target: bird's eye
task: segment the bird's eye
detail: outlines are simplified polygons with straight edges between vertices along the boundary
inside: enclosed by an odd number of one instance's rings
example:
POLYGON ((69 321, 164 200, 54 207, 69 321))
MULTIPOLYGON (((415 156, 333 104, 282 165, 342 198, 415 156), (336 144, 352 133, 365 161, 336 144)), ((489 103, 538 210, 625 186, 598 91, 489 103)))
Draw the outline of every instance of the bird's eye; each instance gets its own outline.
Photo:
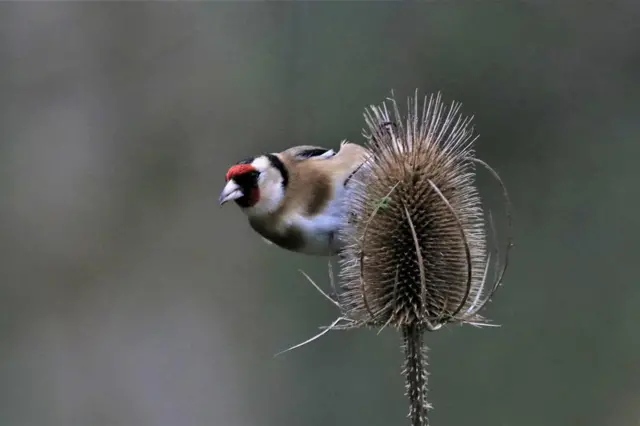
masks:
POLYGON ((234 177, 235 182, 243 187, 251 187, 256 185, 260 172, 254 170, 250 171, 241 174, 234 177))

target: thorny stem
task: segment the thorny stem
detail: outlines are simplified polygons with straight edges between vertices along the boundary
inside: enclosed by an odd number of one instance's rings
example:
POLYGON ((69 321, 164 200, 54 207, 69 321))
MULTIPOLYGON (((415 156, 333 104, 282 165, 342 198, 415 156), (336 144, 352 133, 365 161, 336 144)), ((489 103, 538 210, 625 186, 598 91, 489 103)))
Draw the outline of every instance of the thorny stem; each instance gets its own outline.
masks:
POLYGON ((427 361, 426 348, 423 343, 423 331, 421 326, 414 324, 402 326, 404 342, 405 361, 403 372, 406 382, 406 394, 408 397, 410 406, 409 417, 411 421, 411 426, 429 426, 428 411, 429 405, 427 401, 427 361))

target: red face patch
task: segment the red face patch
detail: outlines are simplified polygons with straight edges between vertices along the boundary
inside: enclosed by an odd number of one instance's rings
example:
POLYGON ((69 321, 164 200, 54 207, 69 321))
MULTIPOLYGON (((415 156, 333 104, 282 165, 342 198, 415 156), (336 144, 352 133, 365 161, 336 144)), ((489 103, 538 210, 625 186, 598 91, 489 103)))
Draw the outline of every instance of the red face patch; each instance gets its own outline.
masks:
POLYGON ((235 176, 241 175, 252 171, 256 171, 256 169, 250 164, 238 164, 231 166, 227 172, 225 178, 226 181, 228 181, 235 176))
POLYGON ((249 199, 249 206, 252 206, 256 204, 260 199, 260 190, 256 187, 255 187, 250 190, 249 199))

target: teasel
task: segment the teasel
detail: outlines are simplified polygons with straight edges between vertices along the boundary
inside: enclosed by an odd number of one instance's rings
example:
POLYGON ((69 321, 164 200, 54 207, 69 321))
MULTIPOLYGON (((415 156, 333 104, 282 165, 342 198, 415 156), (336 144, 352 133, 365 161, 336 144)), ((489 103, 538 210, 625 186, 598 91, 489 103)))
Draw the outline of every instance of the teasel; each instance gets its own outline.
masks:
POLYGON ((301 271, 313 286, 340 309, 340 316, 319 334, 282 352, 287 352, 307 344, 334 329, 350 329, 365 326, 380 328, 392 327, 402 331, 405 360, 403 370, 410 407, 411 426, 427 426, 429 405, 427 398, 427 348, 424 343, 424 331, 435 331, 450 323, 484 326, 494 325, 479 314, 502 283, 512 245, 510 201, 506 188, 495 170, 475 156, 473 145, 477 137, 471 124, 472 118, 461 116, 459 103, 444 104, 439 94, 426 97, 420 106, 417 93, 409 98, 406 117, 402 117, 395 99, 390 97, 391 114, 386 103, 368 108, 364 115, 367 127, 364 131, 369 156, 350 178, 345 204, 346 218, 338 236, 344 245, 340 255, 340 291, 336 288, 330 263, 329 276, 335 297, 330 297, 307 275, 301 271), (499 253, 497 236, 490 213, 485 216, 475 181, 477 165, 486 169, 499 183, 505 200, 506 240, 504 253, 499 253), (491 229, 494 248, 489 254, 487 228, 491 229))
POLYGON ((489 324, 479 313, 499 286, 506 268, 511 240, 509 235, 503 262, 494 262, 493 277, 489 280, 491 256, 487 250, 486 218, 475 182, 476 166, 487 168, 500 184, 507 204, 507 221, 510 228, 509 199, 505 188, 496 172, 485 163, 475 157, 473 143, 476 139, 470 118, 462 117, 458 102, 446 107, 439 94, 425 98, 420 109, 417 94, 409 98, 407 116, 402 118, 396 100, 390 98, 392 114, 385 103, 365 110, 366 129, 364 134, 371 157, 354 175, 347 207, 349 219, 339 235, 346 245, 340 260, 341 293, 338 304, 343 313, 334 327, 349 328, 362 326, 393 327, 402 331, 405 355, 404 373, 410 406, 409 416, 413 426, 428 425, 428 404, 426 396, 427 372, 426 348, 423 343, 424 331, 434 331, 449 323, 489 324))

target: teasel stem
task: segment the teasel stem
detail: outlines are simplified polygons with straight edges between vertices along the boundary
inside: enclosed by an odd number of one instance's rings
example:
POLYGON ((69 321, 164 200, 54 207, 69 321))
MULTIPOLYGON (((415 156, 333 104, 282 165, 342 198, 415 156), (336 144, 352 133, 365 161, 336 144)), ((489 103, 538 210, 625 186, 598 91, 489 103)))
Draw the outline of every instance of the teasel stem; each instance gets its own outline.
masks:
POLYGON ((423 330, 421 326, 416 324, 411 324, 402 326, 402 330, 404 342, 405 361, 403 372, 406 382, 406 394, 410 403, 409 417, 411 421, 411 426, 429 426, 428 413, 429 405, 427 399, 427 359, 426 348, 423 342, 423 330))

